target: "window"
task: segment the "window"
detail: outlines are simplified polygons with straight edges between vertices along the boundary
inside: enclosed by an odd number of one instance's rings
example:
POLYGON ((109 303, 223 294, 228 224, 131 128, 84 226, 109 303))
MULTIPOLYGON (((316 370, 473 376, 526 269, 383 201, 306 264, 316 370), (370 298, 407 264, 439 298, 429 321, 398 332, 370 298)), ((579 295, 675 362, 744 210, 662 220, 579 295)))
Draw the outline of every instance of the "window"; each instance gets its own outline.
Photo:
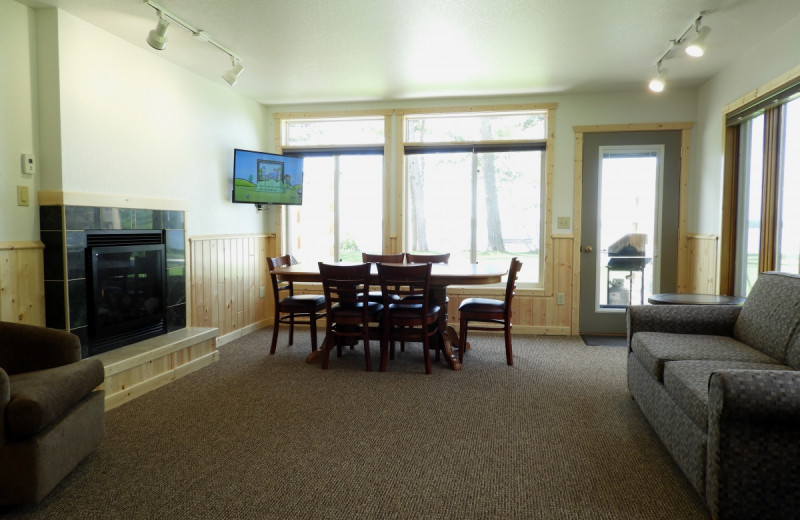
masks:
POLYGON ((731 209, 725 217, 725 228, 735 230, 731 233, 723 231, 722 258, 733 258, 732 266, 723 264, 721 291, 725 294, 747 295, 759 273, 770 269, 800 274, 800 208, 796 203, 800 190, 800 149, 797 145, 800 140, 800 77, 793 82, 728 114, 726 172, 730 172, 726 179, 727 203, 731 209))
POLYGON ((281 126, 283 153, 304 157, 304 201, 302 206, 288 206, 286 212, 286 250, 300 262, 335 261, 361 261, 361 252, 381 252, 383 232, 384 170, 383 164, 384 140, 384 116, 348 118, 284 119, 281 126))
POLYGON ((519 256, 526 267, 520 272, 519 282, 543 286, 544 244, 548 110, 525 111, 468 113, 409 114, 404 117, 404 245, 407 252, 450 252, 452 262, 509 261, 512 256, 519 256))

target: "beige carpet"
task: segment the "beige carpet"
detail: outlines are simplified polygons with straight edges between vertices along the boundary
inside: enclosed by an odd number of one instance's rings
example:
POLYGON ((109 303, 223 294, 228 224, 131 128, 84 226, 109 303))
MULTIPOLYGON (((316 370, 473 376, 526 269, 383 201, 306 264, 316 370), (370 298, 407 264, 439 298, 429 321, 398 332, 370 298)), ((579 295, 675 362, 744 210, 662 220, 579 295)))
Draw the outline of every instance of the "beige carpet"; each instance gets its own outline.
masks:
MULTIPOLYGON (((475 333, 461 373, 449 370, 442 361, 426 377, 419 346, 410 344, 385 373, 363 371, 363 350, 346 351, 341 359, 332 358, 329 371, 303 361, 310 348, 306 331, 299 331, 294 347, 286 346, 287 336, 282 333, 276 355, 268 356, 271 329, 265 329, 221 347, 221 361, 109 412, 104 443, 38 506, 0 510, 4 518, 100 519, 226 518, 305 519, 637 519, 708 519, 704 506, 669 458, 627 392, 625 381, 625 348, 587 347, 580 338, 514 336, 515 366, 505 365, 501 336, 475 333)), ((373 363, 377 367, 378 345, 373 346, 373 363)))

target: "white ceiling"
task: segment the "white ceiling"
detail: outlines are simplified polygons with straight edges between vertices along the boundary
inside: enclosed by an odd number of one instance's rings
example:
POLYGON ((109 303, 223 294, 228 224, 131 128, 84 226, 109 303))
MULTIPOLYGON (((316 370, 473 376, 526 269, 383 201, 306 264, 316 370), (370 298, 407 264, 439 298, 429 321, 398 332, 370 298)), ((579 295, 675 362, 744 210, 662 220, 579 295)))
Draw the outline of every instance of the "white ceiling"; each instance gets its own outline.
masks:
MULTIPOLYGON (((668 48, 669 41, 679 37, 704 10, 703 24, 711 28, 706 56, 692 60, 679 49, 664 60, 669 88, 699 86, 765 35, 800 14, 799 0, 242 0, 154 0, 167 11, 208 34, 242 58, 245 70, 234 89, 266 105, 282 104, 595 91, 618 89, 643 89, 656 71, 655 63, 668 48)), ((27 5, 58 7, 152 53, 226 86, 220 75, 230 67, 230 57, 173 22, 165 51, 155 51, 144 40, 157 21, 156 11, 141 0, 19 0, 27 5)))

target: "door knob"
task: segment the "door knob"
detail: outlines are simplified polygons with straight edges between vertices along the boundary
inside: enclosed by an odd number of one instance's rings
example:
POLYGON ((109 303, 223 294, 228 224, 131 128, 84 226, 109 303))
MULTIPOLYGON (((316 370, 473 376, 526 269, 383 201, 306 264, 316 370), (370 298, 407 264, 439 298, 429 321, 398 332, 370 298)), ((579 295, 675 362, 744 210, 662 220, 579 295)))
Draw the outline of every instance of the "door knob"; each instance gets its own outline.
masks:
POLYGON ((593 251, 593 248, 590 246, 585 246, 581 249, 586 253, 589 253, 593 251))

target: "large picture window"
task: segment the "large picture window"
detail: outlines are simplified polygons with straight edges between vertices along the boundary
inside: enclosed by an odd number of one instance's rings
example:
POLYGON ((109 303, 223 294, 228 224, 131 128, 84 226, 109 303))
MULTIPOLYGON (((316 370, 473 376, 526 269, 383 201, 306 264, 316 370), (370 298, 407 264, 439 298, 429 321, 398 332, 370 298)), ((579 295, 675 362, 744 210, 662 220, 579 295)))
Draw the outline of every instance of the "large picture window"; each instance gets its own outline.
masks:
POLYGON ((732 264, 723 264, 721 292, 746 297, 760 272, 774 270, 800 274, 800 208, 796 201, 800 193, 800 79, 728 114, 726 169, 730 174, 726 182, 732 187, 725 191, 730 194, 726 202, 731 209, 726 216, 726 227, 733 232, 723 235, 722 257, 733 259, 732 264))
POLYGON ((525 266, 518 281, 534 286, 542 286, 544 257, 545 192, 548 112, 544 110, 533 111, 427 114, 410 114, 404 118, 405 189, 404 234, 405 250, 411 252, 449 252, 453 262, 510 261, 510 257, 519 256, 525 266))
POLYGON ((379 252, 383 249, 384 187, 384 165, 385 119, 383 115, 334 118, 284 119, 280 128, 283 153, 304 157, 303 205, 286 207, 285 248, 299 262, 361 261, 361 252, 379 252))

